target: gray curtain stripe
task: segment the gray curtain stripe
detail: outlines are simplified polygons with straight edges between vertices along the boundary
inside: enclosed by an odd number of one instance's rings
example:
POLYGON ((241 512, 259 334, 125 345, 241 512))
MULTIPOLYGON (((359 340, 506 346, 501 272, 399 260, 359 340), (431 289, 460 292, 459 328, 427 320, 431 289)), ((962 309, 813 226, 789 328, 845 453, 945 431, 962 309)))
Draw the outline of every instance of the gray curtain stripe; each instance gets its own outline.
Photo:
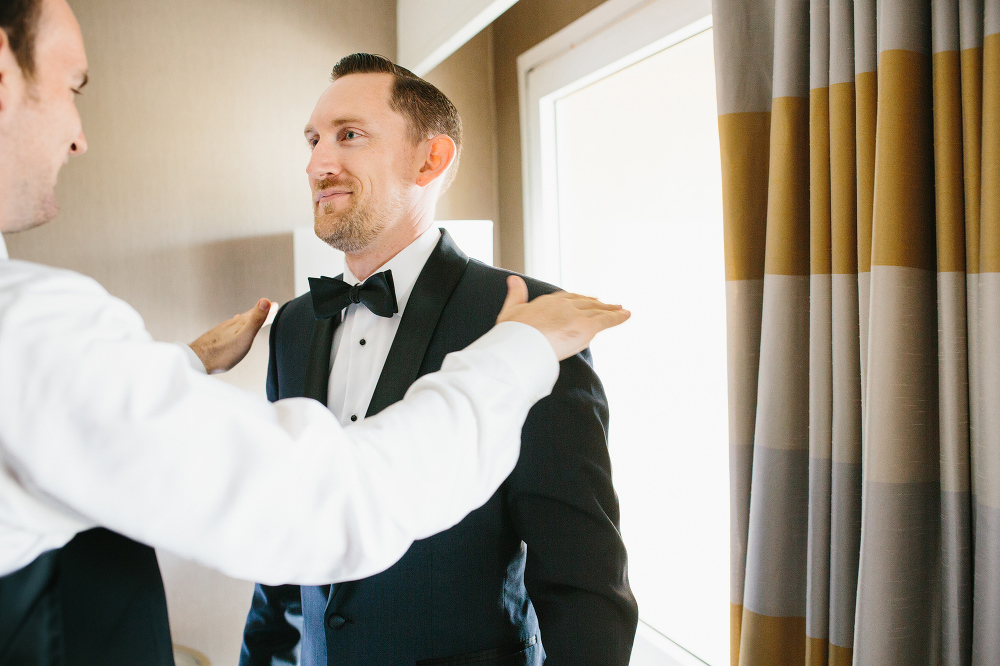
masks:
POLYGON ((815 638, 828 638, 830 620, 829 615, 831 589, 830 566, 831 520, 831 467, 832 461, 828 458, 820 458, 810 457, 809 463, 808 551, 806 627, 807 636, 815 638))
POLYGON ((972 643, 972 561, 971 494, 966 492, 941 492, 942 548, 942 665, 962 665, 971 663, 972 643))
POLYGON ((806 609, 805 597, 809 461, 808 450, 775 449, 758 444, 754 449, 750 523, 744 603, 746 609, 758 614, 775 617, 804 617, 806 609))
POLYGON ((984 34, 984 0, 959 0, 960 44, 962 50, 982 47, 984 34))
POLYGON ((975 550, 974 605, 972 659, 973 665, 984 666, 1000 663, 1000 509, 976 503, 975 521, 975 550))
POLYGON ((910 666, 935 663, 940 633, 934 629, 938 625, 939 589, 938 562, 940 555, 937 526, 939 521, 940 495, 937 483, 905 484, 866 482, 864 486, 864 517, 860 566, 859 593, 854 645, 855 663, 885 666, 910 666))
POLYGON ((861 463, 847 463, 833 462, 831 473, 831 551, 830 574, 830 620, 829 639, 831 644, 847 648, 853 647, 861 537, 862 473, 861 463))

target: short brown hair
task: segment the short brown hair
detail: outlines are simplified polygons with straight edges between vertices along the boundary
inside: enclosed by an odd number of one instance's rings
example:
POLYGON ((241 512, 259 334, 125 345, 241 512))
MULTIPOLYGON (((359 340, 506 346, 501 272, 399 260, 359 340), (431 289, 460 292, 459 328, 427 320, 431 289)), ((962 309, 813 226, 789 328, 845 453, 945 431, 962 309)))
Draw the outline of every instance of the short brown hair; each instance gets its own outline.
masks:
POLYGON ((389 107, 409 120, 411 136, 415 143, 440 134, 448 135, 455 142, 456 154, 444 184, 446 190, 456 175, 461 152, 462 124, 458 111, 449 99, 435 86, 380 54, 354 53, 343 58, 334 65, 331 76, 332 82, 351 74, 376 73, 392 74, 394 78, 389 107))
POLYGON ((32 78, 35 71, 35 60, 34 56, 37 31, 42 7, 42 0, 0 0, 0 28, 6 33, 9 44, 18 64, 26 78, 32 78))

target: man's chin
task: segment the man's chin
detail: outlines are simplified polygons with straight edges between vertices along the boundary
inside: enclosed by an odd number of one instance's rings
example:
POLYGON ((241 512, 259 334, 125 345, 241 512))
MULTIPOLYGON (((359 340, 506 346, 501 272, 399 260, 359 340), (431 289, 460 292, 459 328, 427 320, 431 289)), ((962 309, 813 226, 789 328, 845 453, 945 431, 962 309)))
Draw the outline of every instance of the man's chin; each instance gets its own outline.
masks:
POLYGON ((314 229, 315 235, 321 240, 335 249, 345 251, 341 246, 345 245, 345 231, 343 222, 327 214, 318 214, 315 216, 314 229))
POLYGON ((30 230, 44 225, 50 222, 56 218, 59 212, 59 207, 54 201, 50 204, 47 204, 39 210, 33 211, 31 213, 15 216, 15 219, 9 220, 5 223, 0 222, 0 230, 4 233, 16 233, 30 230))
POLYGON ((335 249, 345 253, 352 254, 364 251, 374 239, 377 233, 369 232, 354 226, 349 220, 345 220, 342 216, 315 215, 314 231, 317 237, 335 249))
POLYGON ((314 218, 314 229, 316 236, 328 243, 329 239, 337 237, 343 233, 343 222, 335 217, 328 214, 318 212, 314 218))

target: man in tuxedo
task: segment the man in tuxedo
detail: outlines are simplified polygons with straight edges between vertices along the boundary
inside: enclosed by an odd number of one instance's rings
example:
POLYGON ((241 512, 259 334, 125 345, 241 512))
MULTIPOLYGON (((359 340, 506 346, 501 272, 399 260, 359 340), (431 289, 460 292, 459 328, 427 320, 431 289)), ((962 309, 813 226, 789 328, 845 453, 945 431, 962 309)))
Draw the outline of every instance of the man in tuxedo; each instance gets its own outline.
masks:
MULTIPOLYGON (((398 563, 376 576, 330 586, 257 586, 245 629, 241 665, 246 666, 293 658, 298 645, 302 664, 366 666, 525 665, 627 665, 637 622, 637 606, 628 584, 626 553, 619 531, 619 513, 607 447, 608 407, 588 350, 562 361, 560 377, 551 395, 534 405, 522 431, 522 451, 514 471, 488 502, 451 529, 415 543, 398 563), (293 617, 302 615, 301 639, 293 617)), ((504 299, 507 272, 470 259, 433 223, 436 201, 455 175, 461 147, 461 121, 451 101, 432 85, 379 55, 353 54, 338 62, 304 132, 312 153, 307 169, 314 197, 315 233, 346 254, 343 278, 311 278, 311 292, 284 304, 272 325, 267 391, 270 400, 309 395, 327 405, 346 427, 398 401, 414 379, 437 369, 446 353, 464 347, 492 325, 504 299)), ((549 293, 556 287, 528 279, 530 295, 549 293)), ((296 493, 295 487, 282 487, 276 493, 296 493)))

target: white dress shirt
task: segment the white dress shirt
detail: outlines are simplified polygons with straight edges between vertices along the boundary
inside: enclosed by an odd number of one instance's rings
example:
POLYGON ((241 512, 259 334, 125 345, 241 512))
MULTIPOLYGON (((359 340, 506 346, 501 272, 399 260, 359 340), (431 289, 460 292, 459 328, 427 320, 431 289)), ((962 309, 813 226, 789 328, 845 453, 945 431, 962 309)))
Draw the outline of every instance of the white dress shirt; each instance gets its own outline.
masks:
POLYGON ((406 400, 349 429, 341 429, 328 409, 306 398, 271 403, 193 370, 179 346, 152 341, 138 313, 88 278, 72 272, 9 259, 0 238, 0 575, 20 569, 46 550, 62 546, 77 533, 97 524, 240 578, 271 583, 320 584, 370 576, 392 565, 413 542, 452 526, 490 497, 517 461, 521 424, 532 404, 550 391, 559 372, 555 354, 537 329, 511 322, 502 324, 468 348, 447 356, 441 372, 422 377, 407 393, 406 400), (273 493, 275 488, 296 488, 295 493, 273 493))
MULTIPOLYGON (((362 304, 352 304, 345 309, 342 323, 336 329, 331 347, 331 371, 328 388, 328 405, 343 426, 363 420, 366 413, 413 287, 424 265, 440 239, 440 229, 433 225, 420 236, 375 272, 391 270, 398 309, 396 314, 388 318, 375 315, 362 304)), ((362 282, 354 276, 345 260, 343 280, 352 285, 362 282)))

